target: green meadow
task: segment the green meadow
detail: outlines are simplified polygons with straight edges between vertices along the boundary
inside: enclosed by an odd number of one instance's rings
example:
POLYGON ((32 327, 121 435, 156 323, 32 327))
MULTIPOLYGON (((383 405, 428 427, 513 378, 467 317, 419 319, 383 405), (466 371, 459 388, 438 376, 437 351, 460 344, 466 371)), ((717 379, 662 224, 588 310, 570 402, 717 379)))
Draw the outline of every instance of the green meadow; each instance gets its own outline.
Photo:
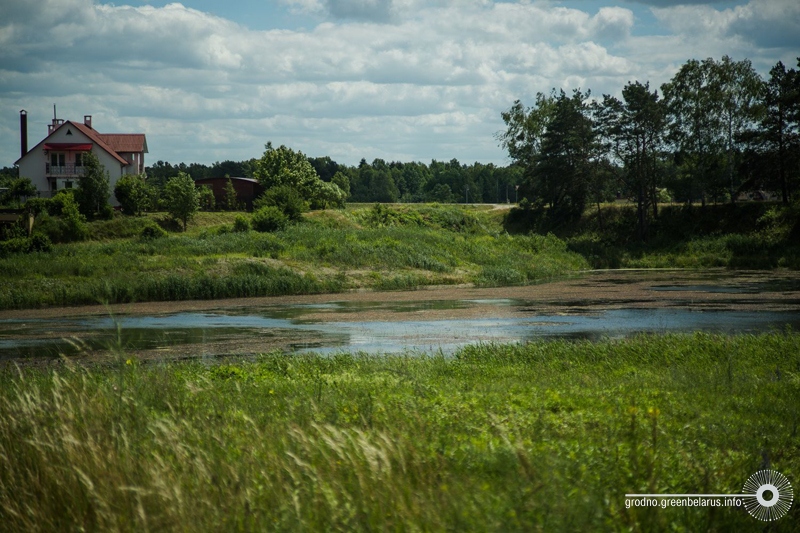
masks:
POLYGON ((390 208, 379 204, 340 211, 325 211, 306 214, 302 221, 277 232, 234 231, 235 213, 202 213, 187 233, 172 233, 158 238, 142 236, 142 230, 159 222, 170 227, 161 214, 148 217, 117 217, 110 221, 97 221, 90 224, 91 240, 54 245, 51 250, 9 255, 0 259, 0 270, 5 274, 0 282, 0 309, 145 301, 162 301, 338 292, 358 288, 385 290, 410 289, 428 285, 472 284, 490 286, 541 282, 590 267, 578 253, 568 251, 564 241, 552 235, 510 235, 502 228, 502 214, 480 209, 449 206, 422 206, 390 208))
MULTIPOLYGON (((88 368, 68 363, 48 368, 3 368, 0 372, 0 525, 10 531, 763 531, 765 526, 741 508, 626 508, 625 493, 738 493, 749 476, 768 466, 800 481, 800 334, 775 333, 756 336, 666 335, 597 342, 540 342, 523 345, 481 345, 463 348, 454 355, 291 355, 271 353, 244 360, 141 364, 123 354, 88 368)), ((795 503, 788 515, 768 526, 769 531, 796 531, 800 511, 795 503)))
POLYGON ((0 250, 0 310, 105 303, 225 298, 339 292, 356 289, 397 290, 436 285, 504 286, 537 283, 572 275, 591 268, 702 268, 717 267, 749 269, 800 268, 800 215, 796 207, 754 203, 712 206, 661 206, 659 218, 651 222, 648 241, 635 239, 636 213, 630 205, 604 205, 600 211, 588 210, 581 219, 565 224, 549 219, 546 211, 432 204, 353 205, 345 209, 305 213, 300 221, 275 232, 240 231, 235 221, 251 215, 228 212, 200 212, 185 234, 161 212, 140 217, 119 216, 89 223, 87 241, 53 244, 49 249, 27 253, 14 252, 11 248, 0 250))

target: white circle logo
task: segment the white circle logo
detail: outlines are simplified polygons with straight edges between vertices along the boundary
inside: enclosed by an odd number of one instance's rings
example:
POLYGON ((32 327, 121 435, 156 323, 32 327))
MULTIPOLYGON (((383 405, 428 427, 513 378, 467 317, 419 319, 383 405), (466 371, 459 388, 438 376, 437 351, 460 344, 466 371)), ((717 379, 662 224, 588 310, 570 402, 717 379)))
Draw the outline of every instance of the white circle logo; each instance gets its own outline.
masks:
POLYGON ((742 489, 743 493, 754 494, 755 498, 746 498, 744 504, 750 515, 762 521, 774 521, 784 516, 790 510, 793 500, 793 491, 791 485, 785 476, 775 470, 762 470, 752 475, 745 483, 742 489))

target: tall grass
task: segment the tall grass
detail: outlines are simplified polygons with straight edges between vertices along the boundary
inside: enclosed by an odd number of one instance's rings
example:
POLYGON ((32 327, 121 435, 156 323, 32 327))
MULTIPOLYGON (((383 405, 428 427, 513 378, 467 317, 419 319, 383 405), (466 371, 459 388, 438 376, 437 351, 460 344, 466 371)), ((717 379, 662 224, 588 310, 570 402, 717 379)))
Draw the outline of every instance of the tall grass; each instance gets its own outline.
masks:
MULTIPOLYGON (((796 487, 800 474, 798 447, 800 334, 774 334, 756 336, 668 335, 594 343, 553 342, 464 348, 455 357, 338 355, 331 357, 270 353, 253 360, 140 365, 122 355, 107 365, 84 368, 68 365, 55 369, 3 369, 0 373, 0 522, 9 531, 95 530, 113 531, 376 530, 564 531, 749 531, 763 526, 741 509, 685 508, 625 508, 625 492, 737 493, 748 476, 767 465, 785 474, 796 487)), ((794 531, 799 517, 796 504, 789 515, 772 525, 770 531, 794 531)))

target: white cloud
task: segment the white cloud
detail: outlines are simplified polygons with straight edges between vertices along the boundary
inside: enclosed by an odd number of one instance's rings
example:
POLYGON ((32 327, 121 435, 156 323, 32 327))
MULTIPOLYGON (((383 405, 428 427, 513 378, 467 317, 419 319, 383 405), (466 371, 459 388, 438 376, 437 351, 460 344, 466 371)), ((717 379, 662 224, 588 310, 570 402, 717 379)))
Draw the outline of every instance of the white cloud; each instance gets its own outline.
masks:
MULTIPOLYGON (((771 11, 715 10, 706 6, 686 6, 654 11, 674 34, 656 37, 631 36, 636 20, 633 10, 606 6, 594 13, 537 3, 496 3, 485 0, 354 0, 282 0, 288 7, 321 17, 314 29, 254 31, 232 21, 175 3, 162 7, 101 4, 91 0, 19 0, 0 8, 0 129, 14 133, 17 110, 29 110, 31 143, 44 131, 54 101, 62 119, 92 114, 99 131, 143 131, 148 134, 149 160, 212 162, 216 159, 243 159, 260 155, 267 140, 291 145, 311 155, 330 155, 352 164, 361 158, 478 160, 500 162, 506 159, 492 135, 503 126, 499 114, 518 98, 530 103, 536 92, 557 88, 591 88, 595 93, 618 92, 629 79, 650 79, 657 87, 699 47, 717 57, 738 51, 723 49, 725 43, 741 43, 747 34, 762 31, 752 24, 769 19, 771 11), (55 16, 56 6, 68 16, 55 16)), ((17 159, 18 145, 5 142, 0 153, 7 162, 17 159)))
POLYGON ((750 0, 748 3, 719 11, 710 5, 685 5, 654 10, 654 14, 676 33, 701 38, 715 37, 722 39, 741 39, 758 47, 775 48, 789 48, 800 49, 800 3, 796 0, 750 0))

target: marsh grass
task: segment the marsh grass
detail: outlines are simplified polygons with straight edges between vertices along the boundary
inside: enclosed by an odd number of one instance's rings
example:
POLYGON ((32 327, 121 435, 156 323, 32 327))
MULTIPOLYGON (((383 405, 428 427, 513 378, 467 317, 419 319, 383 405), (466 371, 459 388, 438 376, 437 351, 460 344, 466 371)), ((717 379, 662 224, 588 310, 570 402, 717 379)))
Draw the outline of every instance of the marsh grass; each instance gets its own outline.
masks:
MULTIPOLYGON (((0 369, 0 523, 9 531, 99 530, 108 531, 317 531, 321 530, 620 531, 751 531, 764 527, 741 509, 707 508, 625 509, 625 492, 737 493, 748 476, 768 464, 796 483, 800 474, 798 427, 800 387, 800 334, 776 333, 761 336, 665 335, 596 343, 559 341, 516 345, 486 345, 464 348, 451 358, 410 354, 401 356, 265 354, 253 360, 143 364, 121 355, 106 364, 87 368, 68 364, 56 369, 0 369)), ((771 525, 771 531, 794 531, 799 517, 796 504, 789 515, 771 525)))

